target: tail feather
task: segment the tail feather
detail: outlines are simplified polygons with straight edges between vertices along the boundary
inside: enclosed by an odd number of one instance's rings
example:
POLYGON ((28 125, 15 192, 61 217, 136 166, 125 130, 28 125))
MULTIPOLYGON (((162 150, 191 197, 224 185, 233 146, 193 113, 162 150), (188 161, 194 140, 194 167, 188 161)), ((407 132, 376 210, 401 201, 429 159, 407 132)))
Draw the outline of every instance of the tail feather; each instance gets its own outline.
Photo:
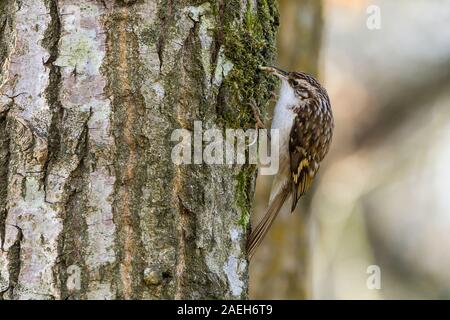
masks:
POLYGON ((247 243, 247 255, 250 260, 258 247, 264 238, 276 217, 284 203, 288 197, 290 193, 290 189, 287 184, 274 198, 271 202, 263 218, 259 223, 255 229, 251 233, 247 243))

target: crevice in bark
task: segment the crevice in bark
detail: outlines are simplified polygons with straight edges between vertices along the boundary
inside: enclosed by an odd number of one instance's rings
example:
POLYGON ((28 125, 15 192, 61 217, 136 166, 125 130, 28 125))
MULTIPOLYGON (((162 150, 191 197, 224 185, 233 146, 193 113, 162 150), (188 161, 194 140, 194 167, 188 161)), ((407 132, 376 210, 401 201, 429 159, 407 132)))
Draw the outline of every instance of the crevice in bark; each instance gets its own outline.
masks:
POLYGON ((45 36, 43 40, 43 46, 46 47, 50 55, 47 61, 44 62, 44 65, 50 68, 49 77, 49 83, 45 91, 45 95, 50 108, 51 116, 51 123, 49 128, 48 141, 48 149, 47 158, 43 167, 43 184, 45 196, 47 196, 46 192, 48 175, 50 171, 51 163, 57 155, 60 148, 61 138, 60 134, 61 122, 64 114, 64 110, 59 98, 61 83, 61 74, 60 67, 54 65, 59 53, 59 49, 58 45, 61 35, 61 21, 59 15, 57 0, 47 0, 47 5, 50 11, 51 21, 45 33, 45 36))
POLYGON ((9 131, 7 128, 8 114, 11 106, 7 106, 7 109, 0 113, 0 248, 3 252, 6 230, 7 209, 8 183, 8 177, 10 162, 11 153, 10 152, 10 140, 9 131))
POLYGON ((3 209, 0 209, 0 250, 3 251, 4 249, 4 245, 6 229, 6 225, 7 211, 5 208, 1 208, 3 209))
POLYGON ((86 202, 88 185, 89 184, 87 175, 89 174, 88 164, 89 148, 89 131, 88 124, 92 111, 85 121, 84 127, 76 148, 76 153, 78 157, 79 161, 78 165, 68 178, 65 189, 67 196, 64 203, 62 215, 63 221, 63 228, 58 240, 58 256, 54 272, 55 278, 59 280, 60 296, 61 300, 86 298, 84 295, 87 291, 89 279, 89 275, 85 260, 87 243, 87 224, 84 217, 85 213, 88 209, 86 202), (67 270, 72 267, 80 269, 80 279, 74 279, 80 282, 80 287, 68 283, 70 275, 67 270))
POLYGON ((182 202, 180 198, 178 198, 178 205, 179 221, 178 231, 179 235, 178 244, 178 254, 176 270, 176 277, 177 281, 175 293, 175 299, 182 300, 184 296, 183 289, 185 287, 185 283, 186 261, 186 233, 188 228, 189 220, 189 216, 193 215, 189 210, 184 207, 182 202))
POLYGON ((217 27, 215 31, 213 45, 211 52, 211 73, 210 78, 211 84, 215 78, 213 76, 216 69, 219 56, 220 49, 223 43, 224 39, 225 14, 225 5, 224 0, 219 0, 217 6, 216 19, 217 23, 217 27))
POLYGON ((13 1, 9 0, 2 0, 0 3, 0 88, 3 83, 4 78, 7 74, 6 70, 4 70, 6 62, 11 53, 14 41, 15 32, 14 27, 14 16, 11 12, 14 8, 13 1))
POLYGON ((8 22, 8 16, 3 16, 3 12, 4 8, 0 8, 2 12, 2 16, 0 16, 0 71, 3 66, 8 54, 8 47, 9 47, 5 42, 6 34, 5 30, 7 26, 8 22))
POLYGON ((9 249, 7 255, 8 260, 9 286, 9 298, 13 300, 14 294, 14 289, 18 282, 21 266, 21 243, 23 239, 23 233, 21 228, 17 226, 13 226, 18 230, 17 234, 16 239, 13 245, 9 249))
POLYGON ((109 82, 106 89, 112 100, 113 115, 111 121, 115 147, 114 165, 116 178, 114 189, 113 213, 114 221, 117 226, 117 236, 116 240, 118 256, 118 279, 120 279, 118 297, 126 299, 139 299, 143 293, 144 259, 144 253, 141 241, 140 219, 139 214, 141 208, 142 194, 142 187, 146 180, 146 161, 143 150, 148 142, 144 139, 142 117, 145 113, 145 107, 140 88, 138 46, 137 38, 132 28, 133 24, 133 17, 127 6, 117 10, 112 14, 110 24, 107 28, 108 32, 106 50, 106 66, 109 82))
POLYGON ((174 5, 173 0, 162 0, 158 6, 160 9, 158 12, 160 22, 159 27, 159 34, 156 47, 157 49, 160 65, 160 73, 164 63, 164 55, 163 55, 168 33, 170 29, 169 28, 173 22, 173 17, 174 5))
POLYGON ((195 23, 190 30, 189 34, 183 44, 182 55, 182 66, 184 69, 184 75, 190 75, 185 77, 184 81, 181 85, 181 90, 179 90, 179 102, 180 106, 183 110, 184 116, 188 115, 194 119, 191 120, 204 120, 206 115, 208 112, 208 105, 206 99, 208 95, 203 80, 207 78, 206 70, 204 70, 200 55, 197 53, 202 51, 201 45, 198 40, 199 26, 199 21, 192 21, 195 23), (192 101, 196 101, 196 107, 193 108, 192 101))

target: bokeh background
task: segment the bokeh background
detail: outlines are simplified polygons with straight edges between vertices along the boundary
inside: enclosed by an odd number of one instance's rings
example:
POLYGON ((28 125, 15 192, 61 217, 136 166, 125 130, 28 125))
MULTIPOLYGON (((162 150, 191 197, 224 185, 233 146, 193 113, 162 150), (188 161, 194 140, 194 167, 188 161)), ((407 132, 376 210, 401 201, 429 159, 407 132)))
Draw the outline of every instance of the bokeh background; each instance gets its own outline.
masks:
MULTIPOLYGON (((336 125, 332 148, 311 190, 292 215, 284 208, 253 260, 250 271, 250 294, 252 298, 275 299, 450 299, 450 0, 385 0, 381 1, 349 0, 279 0, 280 14, 279 49, 279 67, 291 70, 303 70, 318 76, 328 90, 334 111, 336 125), (366 24, 369 15, 366 10, 370 5, 377 5, 381 11, 381 30, 370 30, 366 24), (381 272, 381 289, 369 289, 366 283, 369 276, 367 270, 370 265, 378 265, 381 272)), ((260 176, 258 180, 253 223, 260 219, 266 206, 272 178, 260 176)))

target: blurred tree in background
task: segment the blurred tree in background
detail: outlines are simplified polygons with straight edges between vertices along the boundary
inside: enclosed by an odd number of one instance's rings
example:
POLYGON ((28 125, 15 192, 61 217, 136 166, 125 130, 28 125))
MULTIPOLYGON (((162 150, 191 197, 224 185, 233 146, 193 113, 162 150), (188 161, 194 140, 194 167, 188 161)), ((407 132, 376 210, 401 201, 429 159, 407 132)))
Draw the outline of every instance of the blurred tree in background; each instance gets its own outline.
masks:
MULTIPOLYGON (((450 292, 450 200, 448 196, 450 188, 450 66, 450 1, 370 1, 334 0, 312 1, 280 0, 279 66, 286 69, 307 71, 319 76, 330 94, 336 125, 332 147, 310 191, 292 216, 284 209, 255 257, 251 269, 250 289, 252 298, 304 298, 310 292, 312 297, 333 299, 426 298, 449 299, 450 292), (371 30, 367 26, 367 7, 377 4, 381 14, 381 30, 371 30), (372 290, 367 286, 368 268, 375 264, 381 271, 381 290, 372 290), (311 217, 305 230, 306 217, 311 217)), ((255 217, 266 208, 271 179, 258 176, 255 217)))
MULTIPOLYGON (((250 295, 254 298, 291 298, 303 299, 310 296, 310 278, 308 268, 309 260, 309 237, 307 223, 308 214, 307 209, 310 197, 306 196, 301 201, 292 217, 285 214, 289 210, 283 209, 266 240, 255 257, 251 269, 250 295)), ((279 0, 279 6, 281 21, 278 36, 278 45, 279 51, 277 65, 283 69, 293 71, 305 71, 318 77, 320 50, 322 40, 323 18, 323 8, 322 1, 312 0, 279 0)), ((255 203, 255 220, 260 219, 267 204, 272 177, 260 176, 255 203)))

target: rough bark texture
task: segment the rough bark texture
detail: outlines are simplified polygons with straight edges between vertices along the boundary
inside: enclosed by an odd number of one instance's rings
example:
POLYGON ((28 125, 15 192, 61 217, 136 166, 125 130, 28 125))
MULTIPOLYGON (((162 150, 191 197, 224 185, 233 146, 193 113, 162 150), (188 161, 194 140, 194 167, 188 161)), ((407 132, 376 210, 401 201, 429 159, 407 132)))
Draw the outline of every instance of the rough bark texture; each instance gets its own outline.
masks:
POLYGON ((258 72, 257 66, 274 60, 277 13, 275 0, 220 0, 210 1, 136 0, 0 0, 0 298, 6 299, 223 298, 246 298, 248 265, 243 251, 256 171, 254 166, 212 166, 200 165, 176 166, 171 161, 171 132, 178 128, 193 129, 194 120, 202 120, 205 128, 247 128, 255 126, 251 110, 247 104, 253 97, 263 108, 275 83, 258 72))

